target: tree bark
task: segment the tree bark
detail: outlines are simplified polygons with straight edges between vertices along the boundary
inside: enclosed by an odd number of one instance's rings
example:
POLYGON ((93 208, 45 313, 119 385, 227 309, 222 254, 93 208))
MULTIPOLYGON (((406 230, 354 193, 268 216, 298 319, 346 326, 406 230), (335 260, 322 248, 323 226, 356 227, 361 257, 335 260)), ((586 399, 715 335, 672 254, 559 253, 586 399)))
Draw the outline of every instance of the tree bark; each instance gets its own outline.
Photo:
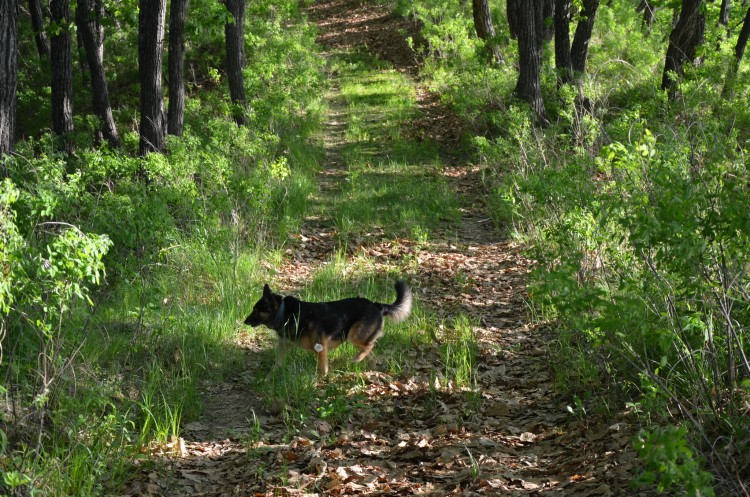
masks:
POLYGON ((472 0, 472 7, 474 26, 478 37, 484 41, 487 52, 493 62, 498 63, 503 63, 503 58, 498 45, 495 39, 496 33, 492 21, 489 3, 489 0, 472 0))
POLYGON ((750 8, 745 16, 742 28, 737 40, 735 48, 735 60, 738 65, 744 55, 745 50, 750 36, 750 8))
POLYGON ((72 48, 70 27, 70 0, 51 0, 50 4, 51 18, 56 28, 56 33, 51 36, 51 96, 52 128, 54 132, 62 138, 64 151, 70 154, 75 150, 72 138, 73 126, 72 85, 72 48))
POLYGON ((674 75, 680 78, 683 74, 684 63, 688 61, 693 62, 695 58, 697 48, 704 39, 705 25, 705 16, 701 11, 702 0, 682 0, 682 7, 676 24, 670 35, 669 44, 666 55, 661 88, 668 91, 670 100, 675 97, 677 82, 674 75))
POLYGON ((635 12, 643 12, 642 27, 645 28, 647 36, 651 33, 653 23, 656 9, 650 0, 641 0, 635 12))
POLYGON ((188 0, 171 0, 170 9, 169 38, 168 92, 169 96, 168 117, 168 134, 176 136, 182 136, 184 124, 185 90, 184 77, 184 28, 188 5, 188 0))
POLYGON ((545 41, 549 41, 553 40, 554 36, 554 31, 555 27, 554 22, 554 16, 555 0, 544 0, 543 3, 542 26, 543 37, 545 41))
POLYGON ((517 21, 517 27, 519 58, 519 77, 516 89, 517 96, 528 103, 543 126, 549 123, 542 98, 540 78, 542 58, 543 36, 543 0, 509 0, 508 5, 517 21))
POLYGON ((139 0, 139 47, 140 103, 141 116, 139 130, 140 136, 139 153, 144 156, 150 152, 162 152, 165 146, 166 134, 166 122, 163 97, 162 76, 163 39, 165 30, 166 0, 139 0))
POLYGON ((92 100, 94 111, 100 121, 100 133, 113 147, 118 146, 119 138, 112 113, 108 92, 108 88, 99 41, 99 24, 92 0, 77 0, 76 21, 84 48, 89 68, 92 91, 92 100))
POLYGON ((226 7, 234 21, 225 23, 226 58, 228 80, 231 100, 235 107, 234 118, 238 125, 243 125, 245 121, 245 113, 247 105, 243 76, 244 60, 244 22, 245 0, 225 0, 226 7))
POLYGON ((35 34, 35 41, 40 59, 44 60, 48 58, 50 53, 50 42, 44 30, 44 16, 40 0, 29 0, 29 10, 31 17, 33 30, 35 34))
POLYGON ((17 2, 10 0, 2 0, 0 4, 0 166, 4 161, 4 155, 13 152, 16 114, 17 68, 17 2))
POLYGON ((567 84, 573 82, 573 68, 571 59, 570 44, 570 31, 571 11, 570 13, 571 0, 556 0, 554 12, 554 33, 555 61, 558 85, 567 84))
POLYGON ((730 0, 722 0, 720 8, 720 12, 718 22, 720 26, 728 27, 729 23, 730 4, 730 0))
POLYGON ((735 46, 734 60, 733 61, 728 69, 722 93, 722 97, 727 98, 732 95, 734 80, 741 61, 744 55, 750 34, 750 10, 749 8, 744 18, 743 24, 735 46))
POLYGON ((506 0, 506 12, 508 23, 509 28, 509 32, 511 39, 518 39, 518 25, 519 21, 517 17, 518 15, 518 9, 517 0, 506 0))
POLYGON ((574 73, 581 77, 585 71, 585 67, 590 39, 593 29, 595 17, 599 4, 599 0, 583 0, 583 9, 581 13, 582 18, 577 25, 571 49, 571 60, 574 73))
MULTIPOLYGON (((82 36, 80 29, 76 29, 75 34, 76 32, 76 59, 78 62, 79 69, 81 76, 81 81, 85 87, 86 86, 90 85, 90 76, 91 70, 90 70, 82 36)), ((77 20, 78 13, 78 9, 76 9, 74 16, 77 20)))

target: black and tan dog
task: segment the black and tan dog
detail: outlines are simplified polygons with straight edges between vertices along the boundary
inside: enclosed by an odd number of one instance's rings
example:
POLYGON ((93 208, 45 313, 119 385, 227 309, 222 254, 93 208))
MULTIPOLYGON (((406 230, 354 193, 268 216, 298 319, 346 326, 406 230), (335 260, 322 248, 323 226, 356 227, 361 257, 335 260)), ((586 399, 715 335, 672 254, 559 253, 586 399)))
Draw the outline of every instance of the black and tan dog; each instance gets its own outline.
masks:
POLYGON ((282 365, 285 352, 290 346, 298 346, 317 353, 317 369, 322 376, 328 373, 328 352, 347 340, 360 350, 353 362, 360 362, 372 351, 376 341, 383 333, 384 315, 399 323, 411 313, 412 295, 408 286, 402 281, 398 281, 395 285, 397 297, 393 304, 376 303, 364 298, 349 298, 337 301, 317 303, 301 301, 291 296, 283 296, 272 292, 268 284, 264 285, 263 294, 243 323, 255 327, 262 324, 276 331, 279 341, 276 366, 282 365))

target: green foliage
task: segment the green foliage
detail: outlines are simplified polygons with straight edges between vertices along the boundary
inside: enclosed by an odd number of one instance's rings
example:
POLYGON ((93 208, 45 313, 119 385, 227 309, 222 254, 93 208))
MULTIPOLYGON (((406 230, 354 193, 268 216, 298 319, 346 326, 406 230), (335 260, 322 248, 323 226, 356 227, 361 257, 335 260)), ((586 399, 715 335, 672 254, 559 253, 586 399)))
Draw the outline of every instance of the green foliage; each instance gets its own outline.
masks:
MULTIPOLYGON (((0 192, 0 341, 0 367, 7 386, 2 423, 10 428, 0 461, 5 487, 14 494, 95 495, 117 493, 132 456, 144 446, 172 444, 182 420, 194 418, 201 410, 196 388, 202 378, 221 375, 241 362, 241 355, 228 343, 249 300, 246 289, 265 277, 257 255, 261 247, 269 261, 306 214, 320 153, 311 139, 319 128, 324 86, 322 58, 315 52, 313 27, 305 23, 297 3, 284 0, 249 5, 245 28, 248 59, 245 82, 251 110, 247 127, 233 124, 228 94, 223 86, 225 8, 220 2, 191 1, 186 26, 186 111, 183 137, 169 137, 167 153, 137 157, 138 82, 137 63, 137 2, 107 2, 105 61, 114 115, 124 143, 118 150, 94 145, 89 84, 75 71, 76 155, 68 157, 58 152, 51 134, 42 132, 49 120, 49 76, 32 64, 22 67, 19 77, 19 132, 28 137, 15 145, 17 154, 6 161, 0 192)), ((23 60, 36 60, 32 35, 22 37, 23 60)))
POLYGON ((640 485, 656 483, 659 491, 673 490, 675 487, 683 489, 685 495, 697 497, 703 496, 710 497, 716 495, 711 485, 713 477, 710 473, 703 471, 693 452, 688 445, 686 438, 687 429, 683 427, 667 426, 662 428, 658 427, 650 431, 642 430, 638 435, 635 441, 635 445, 646 466, 644 474, 633 483, 640 485))
MULTIPOLYGON (((723 81, 736 37, 714 22, 719 4, 707 6, 706 40, 700 65, 686 65, 677 100, 670 102, 659 88, 673 7, 659 11, 649 34, 631 2, 611 2, 598 8, 586 69, 580 87, 556 87, 552 44, 544 46, 541 90, 552 124, 546 129, 535 128, 527 109, 514 102, 516 43, 509 38, 505 18, 495 22, 499 47, 510 64, 505 67, 491 67, 467 47, 474 43, 469 5, 429 0, 411 9, 422 24, 427 43, 425 70, 429 84, 482 131, 473 141, 480 162, 487 166, 488 205, 499 228, 528 242, 530 257, 537 261, 529 288, 538 317, 558 323, 559 337, 555 344, 557 384, 575 399, 595 391, 610 401, 627 403, 650 420, 664 423, 668 403, 689 414, 683 431, 650 436, 644 445, 672 447, 658 457, 644 452, 644 458, 687 461, 692 474, 670 475, 693 494, 704 493, 709 486, 699 469, 703 459, 685 453, 710 452, 711 470, 719 472, 723 483, 737 478, 725 469, 736 463, 727 454, 745 453, 750 428, 741 415, 745 394, 741 379, 750 372, 747 332, 750 321, 748 294, 750 174, 747 167, 747 85, 732 86, 744 94, 728 97, 723 81), (720 441, 726 441, 727 452, 712 448, 720 441)), ((731 26, 741 24, 744 11, 732 13, 731 26)), ((746 62, 738 73, 748 75, 746 62)), ((746 458, 736 464, 747 468, 746 458)))
POLYGON ((418 143, 403 134, 403 127, 418 115, 414 89, 404 75, 362 54, 350 54, 336 61, 336 66, 340 73, 341 89, 337 99, 348 114, 347 127, 344 131, 345 142, 338 151, 348 168, 347 182, 328 194, 332 197, 333 217, 342 239, 362 236, 361 230, 370 230, 376 226, 391 234, 425 234, 441 223, 454 223, 458 217, 456 198, 447 183, 434 173, 440 162, 438 148, 428 140, 418 143))
MULTIPOLYGON (((595 166, 580 167, 578 158, 560 168, 545 168, 506 175, 504 185, 511 181, 512 197, 524 220, 535 219, 529 232, 537 242, 533 256, 542 263, 533 272, 531 292, 549 315, 557 317, 562 327, 559 381, 570 389, 589 388, 594 381, 616 392, 640 397, 639 406, 656 415, 668 401, 701 407, 692 411, 698 437, 705 425, 730 421, 724 413, 741 411, 742 396, 737 380, 744 374, 748 349, 744 338, 748 325, 746 289, 749 283, 746 265, 750 220, 747 208, 749 172, 740 156, 713 154, 737 141, 734 135, 722 136, 705 128, 700 135, 684 131, 682 147, 663 143, 638 120, 630 128, 642 130, 633 143, 614 142, 602 148, 595 166), (592 373, 596 363, 604 365, 600 374, 592 373)), ((735 419, 733 429, 745 433, 748 424, 735 419)))
POLYGON ((444 330, 443 342, 441 346, 441 351, 445 368, 445 378, 459 387, 474 387, 476 382, 475 376, 478 347, 472 324, 464 314, 455 318, 451 326, 444 330))
POLYGON ((7 177, 0 187, 0 263, 2 267, 3 277, 0 283, 0 311, 4 314, 8 313, 15 297, 13 291, 15 281, 18 277, 17 272, 12 270, 18 266, 19 258, 23 252, 24 242, 15 223, 16 214, 12 207, 18 199, 20 192, 7 177))
POLYGON ((166 446, 167 443, 175 441, 178 437, 180 432, 180 425, 185 397, 183 393, 175 399, 169 399, 165 396, 163 385, 159 384, 166 375, 155 366, 147 374, 146 385, 143 390, 141 400, 137 405, 141 414, 141 418, 138 423, 140 430, 139 444, 146 445, 152 441, 158 445, 166 446))

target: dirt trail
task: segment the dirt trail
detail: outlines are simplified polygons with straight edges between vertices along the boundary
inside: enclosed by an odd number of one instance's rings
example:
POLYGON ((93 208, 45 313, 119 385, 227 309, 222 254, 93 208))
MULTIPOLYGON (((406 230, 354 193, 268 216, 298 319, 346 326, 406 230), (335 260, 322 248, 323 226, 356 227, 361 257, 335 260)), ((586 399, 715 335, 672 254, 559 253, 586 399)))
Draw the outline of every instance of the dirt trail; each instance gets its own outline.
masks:
MULTIPOLYGON (((529 264, 516 244, 495 235, 482 202, 478 169, 447 153, 445 173, 463 199, 461 226, 440 240, 418 246, 400 242, 395 255, 391 239, 372 239, 364 249, 375 261, 385 265, 408 250, 421 264, 415 289, 424 306, 449 317, 456 309, 475 317, 480 326, 474 329, 479 343, 477 375, 479 394, 444 385, 429 385, 434 350, 408 350, 416 370, 425 374, 398 378, 376 371, 363 374, 363 408, 352 413, 345 429, 334 430, 324 421, 317 421, 314 431, 286 440, 279 408, 265 406, 252 389, 258 351, 273 346, 271 341, 244 333, 237 344, 248 350, 248 367, 228 383, 207 387, 203 419, 183 427, 184 439, 152 469, 144 469, 140 479, 127 485, 126 495, 264 496, 269 495, 512 495, 579 496, 647 495, 630 490, 636 462, 629 445, 635 427, 623 416, 603 420, 593 414, 577 417, 566 410, 571 399, 556 398, 548 366, 550 333, 528 323, 525 284, 529 264), (256 443, 255 419, 265 432, 262 443, 256 443)), ((391 16, 386 7, 350 0, 321 0, 308 9, 321 28, 319 42, 332 51, 365 47, 412 78, 417 76, 417 62, 403 37, 415 29, 409 20, 391 16)), ((301 288, 315 269, 325 263, 335 245, 334 232, 327 219, 311 217, 306 224, 279 277, 286 291, 301 288)), ((411 124, 411 132, 444 144, 451 151, 461 132, 460 123, 423 87, 418 92, 422 116, 411 124)), ((337 101, 334 86, 325 142, 327 168, 321 175, 321 193, 336 186, 346 168, 337 152, 347 115, 337 101)))

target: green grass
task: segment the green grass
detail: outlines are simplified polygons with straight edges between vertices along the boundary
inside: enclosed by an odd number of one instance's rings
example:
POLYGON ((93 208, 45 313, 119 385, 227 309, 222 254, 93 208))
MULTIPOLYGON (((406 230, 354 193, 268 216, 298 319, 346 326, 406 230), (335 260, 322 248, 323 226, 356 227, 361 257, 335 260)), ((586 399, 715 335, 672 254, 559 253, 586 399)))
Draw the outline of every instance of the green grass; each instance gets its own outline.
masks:
MULTIPOLYGON (((280 409, 290 437, 301 431, 311 429, 317 419, 326 420, 334 426, 345 422, 351 412, 363 406, 372 408, 371 401, 362 395, 367 383, 364 373, 378 370, 397 381, 417 377, 431 388, 476 388, 477 344, 472 321, 466 316, 460 314, 448 322, 422 306, 416 297, 410 318, 398 324, 386 319, 383 336, 379 339, 373 352, 374 362, 352 363, 358 351, 348 343, 344 343, 329 354, 330 373, 326 379, 316 376, 315 354, 299 349, 290 350, 280 368, 273 369, 276 351, 270 347, 261 357, 262 366, 254 384, 268 406, 280 409), (425 374, 426 363, 434 374, 425 374)), ((376 268, 365 258, 347 261, 339 252, 311 276, 309 284, 296 296, 308 301, 325 301, 360 295, 381 302, 391 302, 396 299, 393 284, 397 277, 408 277, 406 267, 396 267, 384 273, 376 268)), ((275 332, 261 328, 259 333, 267 333, 275 344, 275 332)))
POLYGON ((404 135, 405 124, 419 115, 414 84, 407 76, 364 54, 350 54, 336 59, 334 64, 339 74, 340 92, 337 104, 344 108, 347 116, 343 142, 334 153, 339 154, 346 165, 346 178, 328 198, 321 200, 320 206, 332 219, 342 237, 358 236, 374 228, 381 228, 388 237, 430 233, 436 226, 454 223, 458 218, 458 202, 447 182, 439 175, 442 166, 439 150, 435 144, 428 141, 416 141, 404 135))
MULTIPOLYGON (((14 400, 45 405, 47 427, 20 425, 0 451, 0 469, 12 494, 83 495, 120 494, 123 482, 136 470, 129 464, 151 448, 168 446, 179 434, 182 425, 201 416, 200 387, 208 381, 220 382, 244 370, 247 357, 233 342, 243 318, 264 282, 277 283, 288 235, 299 230, 307 216, 325 217, 338 230, 342 248, 306 282, 299 297, 320 301, 359 295, 387 303, 395 300, 394 281, 401 277, 419 282, 413 255, 382 267, 362 253, 348 253, 346 241, 376 232, 390 239, 410 237, 426 244, 438 227, 456 226, 460 203, 441 173, 440 152, 433 142, 412 140, 404 130, 419 113, 413 81, 384 63, 363 54, 341 54, 330 61, 339 74, 340 92, 337 103, 347 112, 346 126, 335 152, 344 164, 345 181, 323 195, 317 194, 316 171, 325 166, 323 149, 312 139, 323 116, 322 81, 315 81, 309 88, 282 80, 290 74, 268 74, 259 67, 246 71, 257 78, 248 83, 258 99, 252 127, 239 128, 225 119, 226 96, 209 88, 189 96, 184 139, 170 141, 170 154, 143 160, 153 175, 154 183, 144 186, 131 178, 142 162, 127 150, 138 141, 135 133, 122 132, 126 150, 105 151, 79 147, 81 176, 63 174, 68 164, 51 150, 45 137, 18 145, 25 164, 14 180, 31 184, 18 220, 43 216, 79 224, 84 231, 107 234, 114 244, 106 259, 109 280, 100 293, 90 292, 95 305, 75 304, 60 314, 59 333, 60 366, 52 394, 37 391, 35 379, 14 400)), ((363 393, 370 364, 351 362, 357 351, 347 343, 330 354, 333 382, 317 378, 314 355, 300 350, 290 352, 283 367, 257 379, 257 387, 270 407, 278 402, 290 435, 320 419, 340 426, 359 408, 376 409, 363 393)), ((476 363, 469 321, 460 319, 447 325, 416 299, 411 317, 401 324, 388 323, 375 351, 375 369, 398 380, 419 373, 413 362, 415 349, 439 366, 440 380, 464 387, 472 385, 476 363)), ((312 29, 290 42, 290 28, 275 14, 263 47, 258 47, 254 64, 277 64, 280 52, 308 65, 299 75, 309 83, 320 61, 304 43, 313 41, 312 29)), ((15 353, 33 359, 8 369, 10 378, 35 377, 36 341, 23 339, 15 353)), ((263 371, 271 370, 275 353, 271 347, 260 356, 263 371)), ((251 438, 263 437, 256 417, 251 438)), ((23 108, 36 107, 29 98, 21 102, 23 108)), ((28 330, 14 321, 15 333, 28 330)), ((46 232, 38 240, 42 249, 46 232)))
MULTIPOLYGON (((381 233, 371 241, 407 237, 426 245, 436 228, 452 227, 459 218, 459 200, 441 173, 443 165, 438 147, 428 140, 413 140, 404 131, 419 114, 415 84, 409 77, 391 68, 388 64, 360 53, 335 55, 331 62, 338 76, 338 92, 331 96, 331 105, 346 123, 339 140, 327 151, 328 157, 336 156, 343 178, 335 186, 317 195, 311 206, 313 212, 334 225, 342 242, 353 239, 366 245, 370 233, 381 233)), ((272 369, 276 355, 273 349, 266 350, 261 359, 263 366, 254 384, 268 405, 280 408, 290 436, 313 425, 312 420, 323 419, 334 425, 343 423, 351 412, 362 407, 376 408, 363 394, 367 387, 365 373, 374 369, 397 380, 421 375, 423 381, 434 388, 436 377, 427 375, 419 367, 427 363, 436 374, 441 387, 475 387, 477 345, 470 319, 461 315, 448 322, 422 306, 416 293, 412 315, 402 323, 385 322, 384 331, 373 352, 374 362, 352 363, 357 351, 346 342, 329 354, 330 372, 327 379, 316 378, 315 355, 303 350, 291 350, 281 368, 272 369), (421 355, 421 364, 415 364, 415 354, 421 355)), ((391 302, 395 299, 394 282, 398 279, 409 280, 416 269, 413 258, 406 257, 383 268, 363 253, 350 253, 344 244, 318 267, 297 295, 301 300, 327 301, 359 295, 379 302, 391 302)), ((273 331, 265 330, 273 338, 273 331)))
POLYGON ((445 337, 441 349, 445 371, 444 375, 446 379, 453 382, 460 387, 476 387, 476 366, 478 347, 471 320, 466 315, 456 315, 450 326, 446 327, 445 337))

